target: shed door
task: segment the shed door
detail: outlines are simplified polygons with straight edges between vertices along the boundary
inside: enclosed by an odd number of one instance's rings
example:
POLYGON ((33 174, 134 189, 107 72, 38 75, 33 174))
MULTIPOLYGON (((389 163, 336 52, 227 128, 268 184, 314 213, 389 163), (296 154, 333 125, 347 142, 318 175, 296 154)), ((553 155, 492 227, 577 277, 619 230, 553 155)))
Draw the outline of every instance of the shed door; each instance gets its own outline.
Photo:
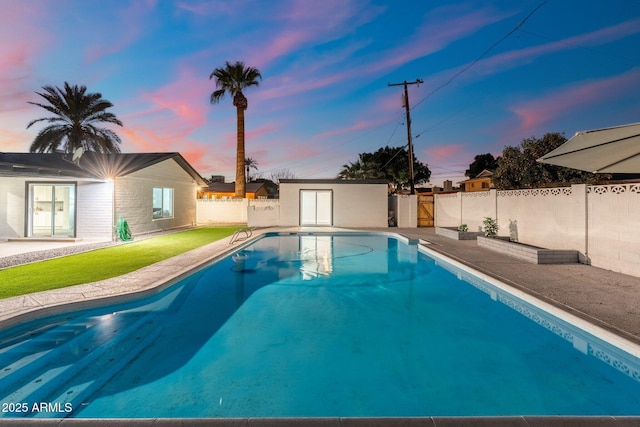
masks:
POLYGON ((332 190, 300 190, 300 225, 332 225, 332 190))

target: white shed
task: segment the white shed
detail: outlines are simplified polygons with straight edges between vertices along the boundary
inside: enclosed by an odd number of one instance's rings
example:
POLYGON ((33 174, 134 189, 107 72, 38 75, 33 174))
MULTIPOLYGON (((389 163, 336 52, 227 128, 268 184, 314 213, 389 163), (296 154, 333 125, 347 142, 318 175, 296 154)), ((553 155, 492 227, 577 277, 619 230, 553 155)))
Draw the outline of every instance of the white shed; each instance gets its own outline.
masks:
POLYGON ((348 227, 388 227, 388 183, 384 180, 343 180, 321 179, 282 179, 280 183, 280 226, 325 226, 348 227))

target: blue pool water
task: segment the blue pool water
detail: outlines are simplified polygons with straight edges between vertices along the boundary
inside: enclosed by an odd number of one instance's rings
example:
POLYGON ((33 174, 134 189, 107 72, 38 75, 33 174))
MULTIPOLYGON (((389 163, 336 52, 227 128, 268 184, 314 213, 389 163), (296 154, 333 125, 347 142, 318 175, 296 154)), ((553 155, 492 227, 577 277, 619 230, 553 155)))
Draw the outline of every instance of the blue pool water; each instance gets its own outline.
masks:
POLYGON ((417 247, 386 235, 268 235, 152 297, 137 301, 42 319, 0 333, 0 397, 2 416, 85 417, 249 417, 545 415, 640 415, 640 360, 578 329, 445 262, 430 257, 417 247))

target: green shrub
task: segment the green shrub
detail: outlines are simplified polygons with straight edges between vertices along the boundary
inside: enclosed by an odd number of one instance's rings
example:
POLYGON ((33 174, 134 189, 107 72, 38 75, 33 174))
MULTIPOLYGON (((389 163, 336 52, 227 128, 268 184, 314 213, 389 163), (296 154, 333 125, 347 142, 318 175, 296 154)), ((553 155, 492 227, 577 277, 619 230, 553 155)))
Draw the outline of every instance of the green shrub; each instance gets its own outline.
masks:
POLYGON ((486 217, 483 221, 484 229, 484 233, 486 237, 496 237, 498 232, 499 228, 497 221, 497 220, 490 217, 486 217))

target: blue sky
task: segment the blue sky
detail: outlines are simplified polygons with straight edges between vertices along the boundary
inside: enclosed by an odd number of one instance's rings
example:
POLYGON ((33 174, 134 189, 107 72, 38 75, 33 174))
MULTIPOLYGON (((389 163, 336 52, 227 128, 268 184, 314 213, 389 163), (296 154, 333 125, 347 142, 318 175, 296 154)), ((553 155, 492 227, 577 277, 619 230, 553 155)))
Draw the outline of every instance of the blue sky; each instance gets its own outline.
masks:
POLYGON ((213 174, 235 180, 235 109, 228 98, 213 106, 208 99, 215 86, 208 76, 217 67, 239 60, 259 69, 264 77, 260 85, 245 91, 250 105, 246 112, 247 156, 258 160, 258 172, 265 178, 286 168, 297 178, 333 178, 347 162, 357 160, 358 153, 376 151, 379 147, 405 145, 407 140, 401 87, 391 87, 387 84, 422 79, 425 84, 409 87, 415 155, 432 170, 432 183, 439 186, 445 178, 460 182, 474 155, 490 152, 498 156, 506 145, 518 145, 522 139, 552 131, 565 132, 568 138, 577 131, 640 122, 640 2, 627 0, 585 2, 581 0, 518 1, 286 0, 201 0, 0 0, 0 151, 26 152, 39 128, 25 129, 28 122, 49 114, 27 101, 40 101, 35 92, 45 85, 62 86, 66 82, 85 86, 114 103, 112 110, 125 124, 116 130, 123 140, 122 152, 180 151, 205 178, 213 174))

